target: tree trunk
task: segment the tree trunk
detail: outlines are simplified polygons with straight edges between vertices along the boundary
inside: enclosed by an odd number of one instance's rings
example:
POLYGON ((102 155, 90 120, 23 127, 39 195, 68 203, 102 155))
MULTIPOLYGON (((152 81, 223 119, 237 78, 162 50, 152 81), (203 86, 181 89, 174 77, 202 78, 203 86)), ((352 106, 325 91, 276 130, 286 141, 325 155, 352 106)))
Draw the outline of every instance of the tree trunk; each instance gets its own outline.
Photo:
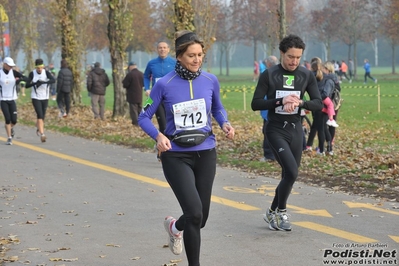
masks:
POLYGON ((330 38, 327 38, 326 48, 327 52, 327 58, 328 60, 332 60, 331 55, 331 45, 330 38))
POLYGON ((349 44, 348 47, 348 55, 347 59, 348 61, 351 57, 351 52, 352 44, 349 44))
POLYGON ((221 45, 220 51, 219 66, 219 75, 221 75, 222 77, 223 73, 223 65, 222 67, 223 61, 223 50, 222 46, 224 45, 221 45))
POLYGON ((66 0, 66 2, 59 1, 58 3, 64 6, 60 6, 63 11, 63 15, 61 19, 61 27, 62 35, 61 39, 62 45, 61 54, 61 58, 66 60, 73 74, 74 82, 74 87, 71 93, 71 101, 73 105, 80 104, 82 103, 81 94, 81 79, 80 75, 81 63, 82 50, 79 47, 77 42, 78 38, 76 31, 77 24, 76 19, 76 13, 78 9, 76 0, 66 0))
POLYGON ((354 45, 354 49, 353 53, 354 61, 353 59, 354 63, 354 77, 356 80, 357 74, 357 64, 358 66, 357 59, 357 41, 355 40, 357 40, 355 37, 354 45))
POLYGON ((396 43, 392 42, 392 74, 395 74, 396 73, 395 68, 395 61, 396 55, 395 44, 396 43))
POLYGON ((257 46, 257 40, 255 39, 253 40, 254 46, 254 52, 253 50, 254 54, 254 61, 258 61, 257 54, 258 47, 257 46))
POLYGON ((285 0, 280 0, 280 9, 279 13, 280 17, 280 42, 286 35, 286 14, 285 12, 286 8, 286 4, 285 0))
POLYGON ((115 118, 118 116, 125 116, 128 112, 128 104, 126 100, 126 93, 122 85, 122 81, 125 75, 124 67, 124 63, 126 60, 125 51, 128 44, 125 32, 123 25, 131 25, 122 19, 127 19, 128 14, 126 10, 123 10, 123 5, 120 1, 110 0, 109 3, 109 7, 108 38, 110 43, 109 50, 111 58, 112 72, 112 77, 114 89, 114 100, 113 113, 112 117, 115 118))
POLYGON ((230 49, 226 49, 226 76, 229 76, 229 57, 230 49))
POLYGON ((374 40, 374 46, 373 44, 375 55, 374 54, 375 59, 375 66, 378 66, 379 65, 378 54, 378 40, 376 37, 374 40))

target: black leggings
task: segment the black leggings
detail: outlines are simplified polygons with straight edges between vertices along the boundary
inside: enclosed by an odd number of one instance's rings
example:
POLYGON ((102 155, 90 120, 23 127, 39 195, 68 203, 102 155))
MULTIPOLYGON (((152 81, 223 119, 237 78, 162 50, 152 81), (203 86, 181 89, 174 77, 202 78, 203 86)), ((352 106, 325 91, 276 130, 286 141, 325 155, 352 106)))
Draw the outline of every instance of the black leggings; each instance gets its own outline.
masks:
MULTIPOLYGON (((335 127, 330 126, 328 127, 329 131, 331 140, 331 146, 333 141, 334 141, 336 129, 335 127)), ((335 110, 335 115, 333 117, 334 120, 337 121, 337 117, 338 113, 339 110, 335 110)))
POLYGON ((15 125, 17 122, 17 108, 16 103, 14 100, 8 101, 9 100, 5 100, 1 101, 1 109, 3 113, 5 121, 5 124, 10 124, 15 125))
POLYGON ((325 113, 321 111, 315 111, 311 114, 313 114, 313 121, 312 125, 307 142, 307 146, 312 146, 316 133, 317 133, 319 143, 318 148, 319 146, 319 151, 320 153, 324 152, 324 143, 327 141, 329 144, 331 141, 331 136, 326 123, 328 119, 328 115, 325 113))
POLYGON ((32 103, 34 107, 35 111, 37 115, 37 119, 41 119, 44 120, 45 118, 46 112, 48 105, 48 100, 44 100, 32 99, 32 103))
POLYGON ((273 122, 274 123, 269 122, 266 132, 268 140, 276 159, 282 168, 282 178, 275 191, 275 195, 270 209, 274 210, 278 207, 280 209, 286 209, 286 204, 294 183, 296 181, 298 174, 298 169, 300 164, 302 153, 303 130, 302 127, 301 122, 293 123, 289 123, 283 122, 279 123, 273 122))
POLYGON ((370 72, 366 72, 364 76, 364 82, 366 83, 367 82, 367 78, 369 78, 373 80, 374 81, 376 80, 371 76, 370 72))
POLYGON ((213 149, 195 152, 165 152, 161 154, 161 160, 164 174, 178 201, 182 209, 183 214, 177 221, 175 225, 178 230, 184 230, 183 235, 184 243, 189 266, 199 266, 201 237, 200 234, 200 229, 204 227, 208 218, 209 214, 212 190, 213 183, 216 171, 216 150, 213 149))

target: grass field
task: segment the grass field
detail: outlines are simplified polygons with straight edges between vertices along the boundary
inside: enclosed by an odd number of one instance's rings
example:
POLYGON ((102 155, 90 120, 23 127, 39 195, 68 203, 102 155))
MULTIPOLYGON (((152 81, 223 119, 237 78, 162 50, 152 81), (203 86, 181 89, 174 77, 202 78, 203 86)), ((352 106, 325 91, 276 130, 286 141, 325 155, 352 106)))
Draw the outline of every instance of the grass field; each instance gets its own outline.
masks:
MULTIPOLYGON (((376 142, 382 145, 391 145, 398 141, 391 133, 399 130, 399 113, 397 106, 399 99, 399 75, 386 74, 392 70, 389 68, 374 68, 372 74, 378 81, 377 85, 370 81, 365 86, 363 83, 363 73, 361 68, 357 68, 360 74, 355 81, 351 84, 344 80, 341 86, 344 103, 339 113, 339 119, 340 123, 346 126, 360 131, 369 130, 377 130, 381 132, 380 137, 369 142, 376 142), (380 86, 380 112, 378 112, 378 91, 377 86, 380 86)), ((230 70, 230 77, 218 76, 221 86, 222 101, 226 109, 230 111, 234 111, 234 116, 233 120, 239 121, 243 119, 251 121, 258 121, 261 123, 259 112, 253 112, 250 106, 256 83, 252 81, 252 68, 234 68, 230 70), (244 87, 246 90, 245 94, 243 91, 244 87)), ((106 108, 111 111, 113 107, 113 90, 112 85, 107 88, 106 103, 106 108)), ((90 98, 87 91, 82 91, 82 101, 84 105, 90 105, 90 98)), ((56 106, 55 101, 50 101, 49 106, 56 106)), ((220 71, 215 69, 214 74, 220 71)))

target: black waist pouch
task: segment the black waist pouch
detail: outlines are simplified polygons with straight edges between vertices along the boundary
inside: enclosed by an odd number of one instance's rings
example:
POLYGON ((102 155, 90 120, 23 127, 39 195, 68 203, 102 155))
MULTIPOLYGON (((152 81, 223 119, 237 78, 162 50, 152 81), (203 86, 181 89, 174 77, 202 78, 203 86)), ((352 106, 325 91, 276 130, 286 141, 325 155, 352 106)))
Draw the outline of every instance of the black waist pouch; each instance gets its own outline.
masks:
POLYGON ((206 140, 206 138, 212 134, 212 131, 208 132, 203 132, 199 130, 191 130, 187 131, 183 131, 175 135, 169 136, 168 137, 169 139, 178 145, 182 147, 192 147, 198 145, 202 143, 206 140))

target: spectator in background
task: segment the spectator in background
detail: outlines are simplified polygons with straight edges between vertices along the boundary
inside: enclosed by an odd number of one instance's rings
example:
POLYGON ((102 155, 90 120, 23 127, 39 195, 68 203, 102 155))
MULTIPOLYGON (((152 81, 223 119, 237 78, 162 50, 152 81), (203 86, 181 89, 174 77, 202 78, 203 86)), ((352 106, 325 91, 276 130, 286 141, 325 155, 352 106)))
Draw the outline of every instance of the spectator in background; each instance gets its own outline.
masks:
POLYGON ((88 74, 87 81, 87 89, 91 95, 91 105, 94 116, 94 119, 99 119, 104 120, 105 108, 105 101, 106 87, 111 83, 104 69, 102 69, 100 63, 96 62, 94 65, 94 69, 88 74))
POLYGON ((142 109, 142 103, 144 83, 144 76, 142 72, 138 70, 135 62, 130 62, 128 66, 128 71, 129 71, 125 77, 122 82, 123 86, 126 90, 126 95, 127 101, 129 105, 130 116, 132 121, 132 125, 138 126, 138 117, 142 109))
MULTIPOLYGON (((321 156, 325 156, 324 146, 327 141, 327 152, 332 156, 331 137, 327 126, 328 118, 328 114, 320 110, 314 110, 313 113, 313 121, 307 142, 306 150, 311 152, 314 139, 317 133, 319 143, 318 145, 317 154, 321 156)), ((335 85, 333 78, 329 78, 323 71, 324 67, 319 61, 314 61, 311 66, 313 72, 316 78, 317 82, 318 89, 322 100, 325 101, 331 95, 335 85)))
POLYGON ((348 67, 344 60, 342 60, 340 69, 341 73, 341 77, 340 77, 342 81, 342 77, 344 76, 346 80, 347 78, 348 82, 350 79, 347 75, 348 67))
MULTIPOLYGON (((155 85, 157 81, 168 73, 174 71, 176 63, 177 61, 169 56, 170 48, 168 43, 162 41, 157 44, 157 49, 158 57, 153 59, 149 61, 144 72, 144 86, 145 94, 148 98, 151 92, 151 88, 155 85)), ((166 127, 166 117, 164 105, 160 104, 155 114, 158 124, 159 130, 162 134, 166 127)), ((155 145, 156 155, 159 162, 160 160, 160 154, 155 145)))
MULTIPOLYGON (((144 72, 144 87, 145 93, 147 97, 150 95, 151 89, 156 83, 158 80, 168 73, 175 70, 174 69, 177 61, 169 56, 170 48, 167 42, 159 42, 157 46, 158 57, 153 59, 149 61, 144 72)), ((161 104, 156 112, 156 117, 158 124, 160 132, 164 132, 166 125, 165 110, 163 104, 161 104)))
POLYGON ((255 59, 254 63, 253 76, 253 82, 256 82, 258 80, 259 74, 259 64, 255 59))
MULTIPOLYGON (((266 162, 271 161, 275 161, 275 157, 272 150, 271 149, 268 140, 267 141, 266 129, 268 122, 268 117, 267 119, 268 111, 269 110, 261 110, 260 113, 263 119, 263 123, 262 132, 264 137, 263 144, 263 157, 260 161, 266 162)), ((277 57, 273 56, 270 56, 265 59, 267 69, 268 69, 279 63, 277 57)))
POLYGON ((50 93, 50 86, 55 83, 55 79, 53 75, 47 70, 45 68, 43 60, 39 58, 35 60, 35 68, 29 75, 29 81, 26 85, 26 89, 32 87, 31 92, 31 97, 33 106, 37 116, 36 125, 36 133, 40 138, 41 142, 46 142, 46 137, 44 133, 44 121, 48 105, 48 101, 50 93))
POLYGON ((264 60, 260 60, 259 67, 259 74, 263 73, 266 69, 266 59, 264 60))
POLYGON ((371 75, 371 67, 369 63, 368 59, 364 59, 364 67, 365 71, 364 80, 364 84, 368 83, 367 82, 367 78, 373 79, 372 80, 376 83, 377 83, 377 79, 373 78, 371 75))
POLYGON ((57 105, 60 111, 59 116, 60 117, 64 117, 64 118, 68 116, 70 111, 70 94, 72 91, 74 85, 74 81, 73 74, 68 65, 68 63, 65 59, 61 59, 61 68, 58 74, 57 78, 57 82, 56 86, 57 90, 57 98, 56 96, 57 105))
POLYGON ((349 79, 350 77, 349 81, 351 84, 354 76, 354 64, 352 59, 349 59, 348 63, 349 79))
POLYGON ((309 70, 311 70, 311 63, 310 65, 309 61, 305 60, 304 63, 305 68, 309 70))
MULTIPOLYGON (((51 98, 54 102, 56 99, 56 84, 55 82, 51 84, 50 85, 50 90, 51 98)), ((56 79, 56 70, 55 72, 54 64, 52 63, 50 63, 48 67, 48 71, 52 74, 53 78, 56 79)))
MULTIPOLYGON (((325 63, 324 64, 324 68, 323 72, 325 73, 327 77, 332 77, 330 78, 334 81, 335 87, 336 88, 341 92, 341 88, 337 77, 334 73, 334 68, 331 62, 327 62, 325 63)), ((330 147, 328 152, 330 155, 334 155, 333 149, 335 137, 336 129, 337 128, 333 126, 329 126, 328 129, 330 136, 331 140, 330 147)), ((339 109, 337 110, 335 110, 335 114, 333 117, 333 118, 336 122, 338 115, 338 113, 339 109)), ((328 138, 328 132, 326 135, 326 138, 328 138)))

